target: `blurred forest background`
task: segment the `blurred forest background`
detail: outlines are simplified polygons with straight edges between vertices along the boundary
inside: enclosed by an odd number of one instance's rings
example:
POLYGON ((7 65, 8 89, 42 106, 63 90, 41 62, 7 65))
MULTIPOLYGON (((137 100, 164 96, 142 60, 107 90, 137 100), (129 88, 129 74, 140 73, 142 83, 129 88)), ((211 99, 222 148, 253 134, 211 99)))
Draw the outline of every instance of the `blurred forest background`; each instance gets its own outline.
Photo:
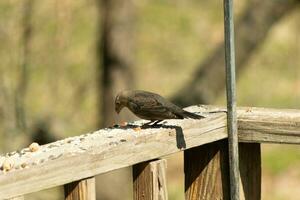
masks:
MULTIPOLYGON (((222 1, 170 0, 72 0, 5 0, 0 3, 0 152, 6 152, 26 147, 33 141, 44 143, 58 139, 90 132, 115 123, 137 119, 128 112, 123 112, 121 116, 116 116, 113 109, 113 99, 116 92, 125 88, 150 90, 167 97, 183 107, 195 104, 225 104, 224 85, 223 14, 222 1)), ((265 1, 253 0, 241 0, 234 3, 235 14, 236 60, 238 79, 238 105, 283 108, 299 108, 300 94, 300 0, 269 0, 265 1)), ((262 145, 263 180, 262 199, 271 200, 295 199, 300 193, 300 146, 282 145, 262 145)), ((97 181, 98 199, 131 199, 130 170, 126 169, 100 176, 97 181)), ((182 154, 177 154, 169 157, 168 170, 170 200, 183 199, 183 172, 181 163, 182 154)), ((62 188, 55 188, 28 195, 26 199, 59 199, 62 195, 62 188)))

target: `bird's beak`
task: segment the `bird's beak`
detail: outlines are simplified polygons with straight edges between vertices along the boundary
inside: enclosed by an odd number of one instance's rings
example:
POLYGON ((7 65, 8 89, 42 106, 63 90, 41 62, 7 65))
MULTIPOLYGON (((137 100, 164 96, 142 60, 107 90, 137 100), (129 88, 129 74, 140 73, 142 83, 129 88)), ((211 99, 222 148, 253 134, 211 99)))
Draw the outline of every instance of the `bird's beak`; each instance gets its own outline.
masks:
POLYGON ((116 106, 115 109, 116 113, 119 114, 123 107, 121 106, 116 106))

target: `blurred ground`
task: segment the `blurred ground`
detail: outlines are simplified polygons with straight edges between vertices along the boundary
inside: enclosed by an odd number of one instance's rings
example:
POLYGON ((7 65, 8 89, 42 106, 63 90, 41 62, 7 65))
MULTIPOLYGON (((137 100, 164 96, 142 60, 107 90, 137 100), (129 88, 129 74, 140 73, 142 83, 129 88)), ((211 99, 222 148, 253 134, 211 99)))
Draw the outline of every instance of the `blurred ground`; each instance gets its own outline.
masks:
MULTIPOLYGON (((76 135, 95 130, 96 107, 95 69, 96 61, 95 46, 97 30, 97 9, 94 1, 71 1, 46 0, 35 1, 32 15, 33 25, 32 41, 30 45, 29 72, 29 83, 25 104, 29 126, 33 125, 36 121, 42 119, 48 121, 52 132, 59 137, 76 135)), ((176 91, 193 76, 193 72, 205 57, 209 55, 216 45, 223 41, 223 11, 221 2, 172 0, 162 1, 156 0, 149 0, 134 1, 137 9, 135 67, 137 88, 157 92, 170 98, 176 91)), ((238 105, 245 106, 258 106, 282 108, 299 108, 300 94, 300 12, 293 12, 278 23, 270 32, 266 41, 255 53, 247 64, 247 69, 238 77, 238 105)), ((19 0, 0 1, 0 95, 0 151, 9 151, 29 144, 15 128, 14 119, 14 93, 18 78, 18 65, 20 61, 20 37, 21 4, 19 0)), ((300 181, 300 146, 282 145, 263 145, 262 155, 263 171, 263 190, 262 195, 264 200, 289 200, 299 196, 300 181)), ((171 200, 183 199, 183 173, 182 166, 178 160, 182 160, 182 154, 170 156, 168 166, 168 176, 170 196, 171 200)), ((59 188, 28 195, 28 199, 46 199, 58 199, 59 188)), ((236 19, 243 10, 247 1, 235 1, 236 19)), ((224 104, 224 94, 217 100, 216 104, 224 104)))

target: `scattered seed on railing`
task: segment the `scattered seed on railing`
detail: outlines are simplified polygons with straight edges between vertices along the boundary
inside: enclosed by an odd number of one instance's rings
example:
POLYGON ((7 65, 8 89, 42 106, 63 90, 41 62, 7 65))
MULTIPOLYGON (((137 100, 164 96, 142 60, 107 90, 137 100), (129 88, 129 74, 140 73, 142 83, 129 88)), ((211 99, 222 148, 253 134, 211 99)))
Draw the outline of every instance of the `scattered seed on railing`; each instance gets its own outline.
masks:
POLYGON ((7 154, 8 156, 12 156, 16 154, 18 152, 14 151, 12 152, 11 152, 7 154))
POLYGON ((70 143, 74 140, 67 140, 66 143, 70 143))
POLYGON ((21 165, 21 169, 22 167, 23 169, 28 167, 28 164, 26 163, 22 163, 21 165))
POLYGON ((247 112, 252 112, 251 108, 247 108, 246 111, 247 112))
POLYGON ((32 165, 34 166, 39 164, 37 162, 33 162, 32 165))
POLYGON ((129 124, 126 122, 121 122, 120 126, 123 127, 123 126, 127 126, 129 124))
POLYGON ((59 147, 59 146, 55 144, 51 144, 46 148, 52 148, 59 147))
POLYGON ((115 142, 110 142, 109 145, 114 145, 112 146, 118 145, 118 142, 114 141, 115 142))
POLYGON ((31 152, 35 152, 39 150, 40 147, 38 143, 34 142, 35 143, 30 144, 29 148, 31 152))
POLYGON ((44 163, 45 159, 42 159, 37 162, 41 163, 39 164, 44 163))
POLYGON ((142 130, 141 127, 137 127, 135 128, 132 129, 137 132, 142 130))
POLYGON ((169 136, 175 136, 177 134, 174 132, 170 131, 168 132, 169 136))
POLYGON ((14 165, 14 162, 13 161, 9 159, 5 159, 3 163, 2 162, 2 167, 1 167, 4 172, 10 171, 14 165))
POLYGON ((78 148, 84 151, 86 151, 88 149, 84 147, 80 147, 78 148))

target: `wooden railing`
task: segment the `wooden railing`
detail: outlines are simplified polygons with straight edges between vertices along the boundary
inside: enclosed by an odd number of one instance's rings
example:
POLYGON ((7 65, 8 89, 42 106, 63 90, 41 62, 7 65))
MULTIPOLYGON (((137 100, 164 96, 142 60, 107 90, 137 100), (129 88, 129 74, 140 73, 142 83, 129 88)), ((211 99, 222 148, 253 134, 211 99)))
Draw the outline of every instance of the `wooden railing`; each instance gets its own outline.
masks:
MULTIPOLYGON (((182 120, 168 120, 162 126, 143 129, 139 128, 141 121, 135 122, 127 126, 103 129, 95 132, 65 139, 41 146, 35 151, 26 148, 18 152, 12 152, 0 157, 1 168, 0 173, 0 199, 7 199, 17 197, 26 194, 57 186, 64 185, 66 199, 95 199, 95 180, 93 176, 128 166, 133 166, 133 177, 134 199, 167 199, 165 167, 166 169, 166 161, 158 158, 184 150, 185 195, 186 199, 229 199, 228 146, 227 148, 226 112, 222 112, 223 108, 210 106, 192 106, 187 110, 204 114, 206 118, 199 120, 186 119, 182 120)), ((241 196, 245 199, 253 200, 260 199, 261 183, 261 176, 260 143, 266 142, 271 143, 277 143, 300 144, 300 110, 288 110, 257 108, 238 108, 238 123, 241 187, 241 196)))

